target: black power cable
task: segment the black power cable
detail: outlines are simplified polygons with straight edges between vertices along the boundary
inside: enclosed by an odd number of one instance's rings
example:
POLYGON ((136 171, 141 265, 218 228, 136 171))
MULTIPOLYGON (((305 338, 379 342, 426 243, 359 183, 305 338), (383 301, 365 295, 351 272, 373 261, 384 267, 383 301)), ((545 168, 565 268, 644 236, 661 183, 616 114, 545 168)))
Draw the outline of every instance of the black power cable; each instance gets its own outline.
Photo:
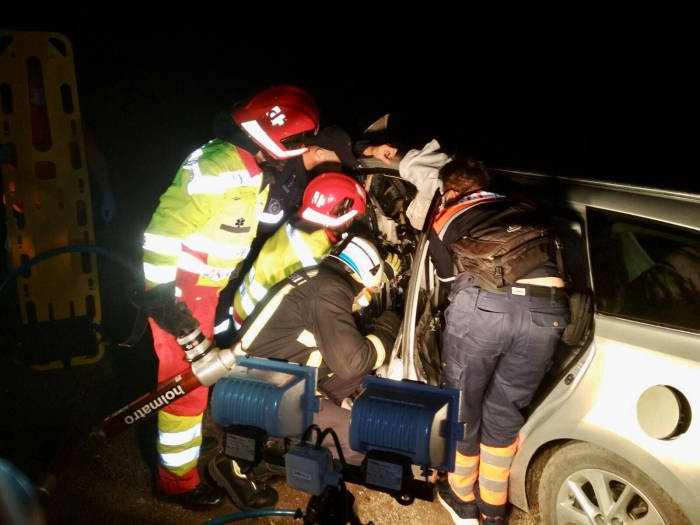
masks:
POLYGON ((336 432, 331 428, 327 428, 320 433, 314 446, 315 450, 319 450, 326 436, 330 434, 338 451, 338 455, 345 473, 353 480, 357 483, 362 484, 362 481, 353 475, 347 463, 336 432))

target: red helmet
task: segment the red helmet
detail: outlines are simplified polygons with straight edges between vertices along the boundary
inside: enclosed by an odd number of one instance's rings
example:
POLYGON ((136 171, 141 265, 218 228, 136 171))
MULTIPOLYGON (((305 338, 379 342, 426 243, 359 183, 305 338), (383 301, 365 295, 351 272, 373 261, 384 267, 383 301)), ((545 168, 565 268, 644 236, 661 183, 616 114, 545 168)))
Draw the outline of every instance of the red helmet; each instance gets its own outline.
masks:
POLYGON ((231 116, 240 128, 244 130, 255 143, 277 160, 283 160, 303 154, 308 148, 304 147, 304 139, 306 135, 314 135, 318 132, 319 122, 319 113, 315 101, 304 91, 294 86, 280 86, 267 89, 243 103, 237 105, 232 111, 231 116))
POLYGON ((340 173, 328 172, 317 177, 310 182, 305 190, 301 207, 298 213, 300 217, 309 222, 315 223, 327 228, 337 228, 349 222, 356 216, 364 213, 366 204, 366 193, 359 183, 350 177, 340 173))

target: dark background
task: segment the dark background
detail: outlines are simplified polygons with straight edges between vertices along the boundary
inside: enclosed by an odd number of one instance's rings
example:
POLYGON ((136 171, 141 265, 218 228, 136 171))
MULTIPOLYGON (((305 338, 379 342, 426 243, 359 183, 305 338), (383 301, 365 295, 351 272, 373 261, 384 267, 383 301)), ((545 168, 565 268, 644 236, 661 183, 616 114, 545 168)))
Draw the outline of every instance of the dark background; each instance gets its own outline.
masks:
MULTIPOLYGON (((698 132, 697 29, 685 27, 694 19, 688 12, 629 10, 617 13, 589 6, 513 12, 501 5, 497 13, 482 13, 466 3, 400 5, 336 3, 192 3, 176 10, 173 3, 59 3, 12 2, 0 6, 0 29, 57 31, 72 41, 80 108, 109 164, 119 215, 107 226, 98 219, 99 199, 93 184, 96 240, 139 264, 143 230, 185 156, 213 137, 212 120, 217 112, 270 85, 293 84, 308 90, 320 108, 322 125, 341 125, 355 137, 384 113, 390 113, 390 139, 397 144, 418 148, 434 137, 446 148, 483 159, 490 166, 510 167, 565 176, 603 179, 689 191, 700 191, 697 146, 698 132)), ((85 431, 107 414, 155 386, 155 358, 147 338, 133 350, 113 345, 127 336, 135 313, 124 298, 123 287, 132 278, 122 266, 101 258, 99 266, 107 354, 97 365, 34 373, 16 352, 0 351, 0 381, 9 424, 0 427, 0 456, 10 459, 33 478, 46 466, 67 426, 74 425, 85 431)), ((16 293, 2 297, 2 331, 17 322, 16 293)), ((152 444, 153 428, 138 434, 152 444)))
POLYGON ((305 88, 319 104, 322 125, 338 124, 356 136, 379 116, 390 112, 391 139, 417 148, 436 137, 443 146, 484 159, 488 164, 578 177, 597 178, 685 190, 700 190, 696 152, 698 118, 697 45, 684 23, 690 14, 681 12, 554 11, 484 14, 458 3, 396 7, 345 3, 193 3, 177 10, 169 3, 157 3, 148 8, 90 2, 36 7, 0 23, 6 29, 52 30, 65 34, 73 44, 81 111, 110 163, 121 214, 137 214, 136 226, 144 228, 158 200, 185 156, 213 136, 211 121, 216 112, 267 86, 288 83, 305 88))
MULTIPOLYGON (((523 11, 498 7, 495 13, 483 12, 466 3, 439 3, 393 6, 380 3, 269 3, 265 2, 191 3, 176 8, 172 2, 95 2, 7 3, 0 10, 0 29, 52 31, 64 34, 72 43, 81 113, 107 160, 119 210, 110 225, 99 219, 100 195, 91 176, 96 241, 140 265, 143 233, 162 195, 187 155, 214 136, 212 122, 214 115, 268 86, 294 84, 308 91, 319 105, 322 125, 340 125, 356 138, 376 119, 389 112, 389 140, 404 148, 419 147, 434 138, 451 151, 483 159, 489 167, 507 167, 556 175, 615 181, 687 191, 700 191, 700 164, 697 157, 698 127, 697 37, 689 12, 666 10, 559 9, 530 7, 523 11)), ((100 258, 99 270, 105 332, 111 341, 126 339, 134 312, 124 298, 123 288, 132 276, 119 264, 100 258)), ((10 294, 2 300, 3 310, 16 314, 10 294)), ((0 326, 15 323, 7 314, 0 326)))
MULTIPOLYGON (((108 226, 99 219, 100 196, 92 179, 96 241, 140 265, 143 230, 185 156, 213 137, 212 121, 216 113, 271 85, 294 84, 307 90, 319 105, 322 125, 342 125, 356 138, 377 118, 390 112, 389 138, 396 145, 419 148, 434 137, 449 150, 483 159, 488 166, 508 167, 557 175, 608 180, 689 191, 700 191, 699 163, 697 158, 698 120, 697 44, 689 13, 669 10, 632 11, 536 9, 482 13, 467 4, 449 3, 396 7, 381 4, 325 3, 192 3, 176 9, 173 3, 153 2, 141 4, 95 2, 5 3, 0 10, 1 29, 61 32, 72 42, 81 114, 107 159, 119 211, 108 226)), ((113 341, 127 337, 132 313, 121 289, 131 277, 122 266, 100 259, 100 280, 106 332, 113 341)), ((3 298, 2 307, 15 313, 10 295, 3 298)), ((14 323, 6 314, 0 326, 14 323)))
POLYGON ((26 28, 62 31, 73 43, 81 108, 111 166, 121 216, 110 230, 128 233, 139 257, 141 235, 160 196, 186 155, 213 136, 211 122, 215 113, 268 86, 287 83, 305 88, 319 104, 322 125, 339 124, 356 137, 379 116, 390 112, 390 140, 418 148, 434 137, 447 148, 485 160, 489 166, 504 166, 566 176, 611 180, 690 191, 700 191, 700 164, 696 157, 699 113, 696 46, 684 25, 684 13, 543 12, 509 13, 516 21, 508 23, 508 17, 481 14, 462 4, 424 5, 416 9, 357 4, 268 4, 264 2, 193 6, 177 10, 161 6, 129 13, 90 4, 92 9, 41 8, 24 22, 26 28))

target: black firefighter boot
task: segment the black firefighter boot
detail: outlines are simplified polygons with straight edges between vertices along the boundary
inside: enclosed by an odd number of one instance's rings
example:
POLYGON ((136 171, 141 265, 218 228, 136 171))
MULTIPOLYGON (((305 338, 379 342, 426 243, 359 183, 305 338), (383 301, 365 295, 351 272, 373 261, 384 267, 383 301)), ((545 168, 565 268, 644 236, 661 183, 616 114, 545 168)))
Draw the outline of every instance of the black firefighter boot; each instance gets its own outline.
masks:
POLYGON ((257 485, 241 472, 236 462, 220 452, 208 465, 209 472, 212 478, 218 486, 226 490, 234 504, 240 509, 244 511, 261 509, 273 506, 277 503, 278 495, 275 489, 262 485, 257 485))
POLYGON ((263 461, 253 468, 250 472, 248 476, 252 481, 259 482, 264 482, 274 477, 286 476, 285 467, 269 463, 263 461))
POLYGON ((220 441, 214 436, 203 436, 201 445, 200 446, 200 453, 204 454, 218 447, 220 441))
POLYGON ((156 486, 154 489, 154 495, 159 501, 178 504, 186 508, 193 510, 208 510, 219 506, 224 502, 225 496, 218 488, 211 487, 203 483, 201 483, 189 491, 178 494, 170 494, 163 491, 156 486))

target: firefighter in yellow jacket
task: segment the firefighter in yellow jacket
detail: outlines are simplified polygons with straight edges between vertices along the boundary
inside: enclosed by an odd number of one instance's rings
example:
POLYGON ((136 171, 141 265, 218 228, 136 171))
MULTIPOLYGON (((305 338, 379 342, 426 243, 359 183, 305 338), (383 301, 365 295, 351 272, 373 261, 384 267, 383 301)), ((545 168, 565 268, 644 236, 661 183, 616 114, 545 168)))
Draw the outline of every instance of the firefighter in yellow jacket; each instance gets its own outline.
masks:
MULTIPOLYGON (((219 291, 225 287, 231 275, 235 275, 246 256, 255 237, 260 215, 267 202, 269 188, 264 186, 262 173, 252 153, 217 138, 193 152, 181 166, 172 184, 162 196, 145 234, 144 253, 144 273, 148 287, 175 285, 176 299, 187 306, 207 337, 212 338, 215 313, 219 291)), ((222 494, 200 482, 197 466, 201 441, 201 421, 207 402, 208 388, 201 387, 159 412, 157 448, 160 458, 155 494, 159 499, 196 509, 210 508, 223 502, 222 494)), ((281 161, 307 152, 306 147, 286 148, 287 139, 304 133, 313 134, 318 131, 318 110, 309 95, 297 88, 285 86, 266 90, 244 104, 246 123, 255 127, 260 147, 281 161)), ((158 381, 162 382, 189 368, 174 335, 163 330, 151 320, 155 348, 159 359, 158 381)))
POLYGON ((258 302, 263 299, 269 289, 299 269, 314 266, 320 262, 321 258, 329 253, 336 242, 341 231, 347 228, 352 220, 365 212, 366 196, 364 189, 352 178, 342 174, 330 172, 321 175, 311 181, 304 192, 302 203, 298 213, 277 230, 274 235, 266 241, 248 274, 244 278, 235 296, 233 316, 236 329, 240 327, 247 316, 251 314, 258 302))

